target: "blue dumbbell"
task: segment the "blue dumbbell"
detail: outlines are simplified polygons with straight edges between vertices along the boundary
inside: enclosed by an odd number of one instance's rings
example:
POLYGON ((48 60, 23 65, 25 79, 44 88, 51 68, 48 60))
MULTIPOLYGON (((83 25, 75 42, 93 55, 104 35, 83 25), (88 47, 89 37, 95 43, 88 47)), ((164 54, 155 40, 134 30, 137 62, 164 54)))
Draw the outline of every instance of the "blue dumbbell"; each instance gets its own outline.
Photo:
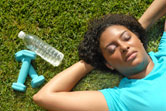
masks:
POLYGON ((42 83, 46 80, 45 79, 43 75, 38 76, 38 75, 32 65, 31 64, 29 71, 29 75, 32 79, 31 84, 32 88, 35 88, 41 85, 42 84, 44 84, 42 83))
POLYGON ((19 73, 19 75, 17 81, 17 82, 12 84, 12 88, 15 90, 23 92, 26 90, 26 86, 24 84, 29 71, 30 66, 31 62, 31 60, 35 59, 36 57, 36 53, 35 53, 31 51, 26 50, 22 50, 18 52, 15 54, 15 56, 17 61, 22 61, 22 64, 21 69, 19 73))

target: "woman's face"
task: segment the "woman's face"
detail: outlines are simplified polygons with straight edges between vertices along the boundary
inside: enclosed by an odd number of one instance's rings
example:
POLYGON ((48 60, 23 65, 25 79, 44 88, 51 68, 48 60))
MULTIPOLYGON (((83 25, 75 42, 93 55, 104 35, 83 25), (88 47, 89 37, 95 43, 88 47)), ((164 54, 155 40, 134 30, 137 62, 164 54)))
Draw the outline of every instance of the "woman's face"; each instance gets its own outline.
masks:
POLYGON ((109 27, 101 34, 100 41, 100 48, 103 55, 106 61, 107 61, 106 66, 111 69, 115 69, 119 72, 125 76, 129 77, 130 76, 138 73, 145 69, 148 64, 150 60, 150 58, 144 48, 142 43, 139 38, 135 34, 125 27, 123 26, 118 25, 114 25, 109 27))

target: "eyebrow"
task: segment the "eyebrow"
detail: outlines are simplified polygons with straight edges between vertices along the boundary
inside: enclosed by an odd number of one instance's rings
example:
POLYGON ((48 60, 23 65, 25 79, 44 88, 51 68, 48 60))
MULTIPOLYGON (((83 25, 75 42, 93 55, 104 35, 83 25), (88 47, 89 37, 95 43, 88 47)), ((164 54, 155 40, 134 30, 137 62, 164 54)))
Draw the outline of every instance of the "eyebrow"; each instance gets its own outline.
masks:
MULTIPOLYGON (((110 43, 103 49, 107 49, 107 47, 108 47, 114 43, 110 43)), ((120 35, 121 38, 122 36, 125 32, 126 32, 128 31, 124 30, 120 35)))

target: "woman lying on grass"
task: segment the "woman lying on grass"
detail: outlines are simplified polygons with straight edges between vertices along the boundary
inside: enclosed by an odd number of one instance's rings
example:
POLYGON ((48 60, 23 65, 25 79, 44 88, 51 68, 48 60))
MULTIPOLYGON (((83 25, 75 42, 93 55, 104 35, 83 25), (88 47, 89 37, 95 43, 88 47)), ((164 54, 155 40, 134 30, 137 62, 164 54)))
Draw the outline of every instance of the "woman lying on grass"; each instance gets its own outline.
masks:
POLYGON ((123 111, 166 111, 166 71, 165 73, 166 65, 166 31, 162 36, 159 47, 158 52, 154 53, 155 52, 146 53, 146 38, 145 29, 166 13, 166 0, 155 0, 139 20, 139 22, 133 17, 121 14, 107 15, 101 18, 95 20, 90 24, 89 29, 86 33, 83 41, 80 45, 79 49, 80 61, 76 63, 67 69, 63 71, 58 74, 45 85, 38 93, 34 95, 33 99, 38 105, 46 109, 56 111, 123 111), (109 71, 114 70, 118 71, 121 75, 125 76, 120 82, 119 87, 110 88, 97 91, 76 91, 70 92, 77 82, 89 72, 95 68, 109 71))

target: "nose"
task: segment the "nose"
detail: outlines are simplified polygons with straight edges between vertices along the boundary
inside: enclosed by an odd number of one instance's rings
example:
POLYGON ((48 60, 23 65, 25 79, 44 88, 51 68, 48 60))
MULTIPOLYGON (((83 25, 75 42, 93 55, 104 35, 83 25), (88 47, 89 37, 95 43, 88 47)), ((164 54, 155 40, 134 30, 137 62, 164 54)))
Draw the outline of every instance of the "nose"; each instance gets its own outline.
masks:
POLYGON ((129 49, 130 48, 128 44, 123 42, 122 42, 118 45, 120 45, 120 51, 123 53, 127 52, 129 49))

